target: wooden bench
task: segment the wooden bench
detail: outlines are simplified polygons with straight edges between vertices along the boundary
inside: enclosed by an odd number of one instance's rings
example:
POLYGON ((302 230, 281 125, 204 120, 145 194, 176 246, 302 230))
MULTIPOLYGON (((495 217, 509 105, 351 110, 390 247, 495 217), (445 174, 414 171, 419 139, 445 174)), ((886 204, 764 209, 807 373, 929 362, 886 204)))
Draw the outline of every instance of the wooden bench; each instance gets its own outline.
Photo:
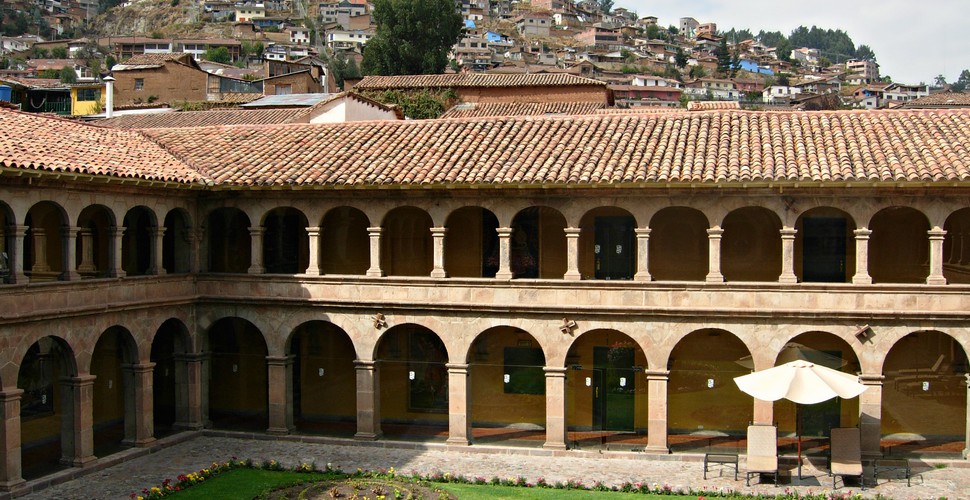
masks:
POLYGON ((704 457, 704 479, 706 480, 709 469, 712 465, 717 464, 723 468, 726 465, 733 466, 735 480, 738 480, 738 470, 739 456, 738 454, 724 453, 706 453, 704 457))
POLYGON ((873 465, 874 469, 874 480, 878 486, 879 474, 892 474, 892 478, 899 478, 901 472, 907 481, 907 487, 911 486, 911 482, 912 470, 908 460, 904 459, 888 459, 882 458, 875 460, 873 465))

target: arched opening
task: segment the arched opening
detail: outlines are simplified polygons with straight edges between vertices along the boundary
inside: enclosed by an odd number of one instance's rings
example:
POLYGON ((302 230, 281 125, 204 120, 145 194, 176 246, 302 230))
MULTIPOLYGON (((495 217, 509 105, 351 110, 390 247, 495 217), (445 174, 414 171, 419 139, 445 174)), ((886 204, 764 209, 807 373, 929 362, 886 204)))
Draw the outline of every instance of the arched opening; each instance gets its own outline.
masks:
POLYGON ((473 438, 476 443, 497 442, 519 446, 541 446, 545 439, 546 398, 544 369, 546 365, 544 353, 537 340, 528 333, 518 328, 502 326, 486 330, 475 339, 467 356, 470 397, 469 417, 473 427, 473 438))
POLYGON ((495 278, 499 265, 498 218, 490 211, 480 207, 463 207, 450 214, 447 219, 446 226, 448 230, 445 239, 445 271, 449 277, 472 277, 495 278))
POLYGON ((612 330, 595 330, 583 334, 570 346, 566 359, 566 406, 568 442, 570 448, 588 449, 593 448, 625 449, 640 448, 646 446, 647 421, 647 382, 643 372, 646 365, 646 358, 640 346, 626 334, 612 330))
POLYGON ((446 364, 449 358, 446 348, 436 333, 422 326, 409 324, 392 327, 381 337, 376 352, 379 369, 381 428, 386 436, 397 439, 425 441, 446 439, 448 435, 448 374, 446 364))
POLYGON ((99 205, 93 205, 85 208, 78 218, 78 224, 79 232, 76 239, 76 247, 77 265, 76 269, 83 278, 95 278, 108 276, 110 263, 111 229, 114 225, 114 216, 106 207, 99 205))
POLYGON ((188 214, 182 209, 175 209, 168 212, 164 222, 165 232, 163 238, 163 247, 162 264, 167 273, 172 274, 190 273, 192 262, 192 229, 188 214))
POLYGON ((7 284, 13 282, 12 269, 16 263, 13 260, 17 254, 15 247, 16 237, 15 233, 16 229, 16 220, 11 210, 8 205, 0 201, 0 283, 7 284))
POLYGON ((600 207, 586 213, 580 222, 581 232, 579 238, 579 271, 583 279, 612 280, 632 280, 637 268, 637 259, 636 220, 628 211, 614 207, 600 207))
POLYGON ((223 318, 213 324, 208 333, 208 347, 210 355, 208 386, 208 401, 209 417, 215 428, 241 430, 265 430, 268 426, 268 384, 267 347, 262 334, 252 323, 240 318, 223 318))
POLYGON ((208 271, 216 273, 246 273, 251 263, 251 236, 249 230, 250 222, 245 213, 235 208, 219 208, 210 213, 207 220, 208 262, 208 271))
POLYGON ((947 219, 944 225, 945 234, 943 249, 943 273, 948 283, 963 284, 970 284, 970 208, 963 208, 951 214, 947 219))
POLYGON ((429 276, 433 266, 432 236, 430 230, 432 226, 432 218, 424 211, 414 207, 400 207, 389 212, 384 221, 384 231, 381 238, 381 268, 388 276, 429 276))
POLYGON ((747 425, 753 421, 753 399, 739 390, 733 381, 735 377, 750 373, 750 369, 743 366, 738 362, 751 354, 741 340, 729 332, 717 329, 703 329, 691 333, 679 341, 670 354, 667 366, 670 373, 668 381, 668 428, 671 451, 694 452, 739 445, 739 438, 745 435, 747 425))
POLYGON ((93 423, 94 455, 105 456, 119 451, 136 440, 134 420, 136 409, 134 403, 134 386, 136 382, 129 366, 137 362, 137 349, 130 333, 122 327, 117 326, 107 329, 99 338, 92 353, 90 374, 96 376, 93 386, 93 423))
POLYGON ((153 422, 156 437, 161 437, 174 433, 178 424, 188 424, 189 416, 188 400, 189 382, 185 356, 188 351, 189 341, 188 330, 182 322, 176 319, 169 319, 161 325, 153 340, 150 358, 155 365, 153 369, 153 422))
POLYGON ((896 342, 887 354, 883 367, 884 380, 883 385, 881 419, 882 448, 893 455, 932 455, 942 458, 961 458, 961 451, 964 447, 967 424, 967 383, 965 375, 968 371, 967 354, 961 345, 949 335, 936 331, 920 331, 909 334, 896 342))
POLYGON ((43 281, 51 281, 60 279, 64 269, 64 262, 66 254, 64 246, 65 232, 68 223, 63 209, 54 203, 45 201, 35 204, 28 212, 25 219, 25 225, 29 228, 24 241, 24 270, 32 282, 43 281))
POLYGON ((726 216, 723 223, 723 236, 721 250, 721 271, 726 281, 777 281, 782 267, 781 237, 779 232, 781 228, 781 222, 776 214, 762 207, 745 207, 733 211, 726 216))
POLYGON ((302 273, 306 271, 309 261, 309 242, 307 230, 308 223, 304 214, 295 208, 287 207, 275 208, 266 215, 264 220, 263 251, 263 263, 267 273, 290 274, 302 273))
POLYGON ((562 279, 567 269, 566 240, 564 229, 566 225, 565 217, 557 210, 547 207, 529 207, 519 212, 513 219, 510 246, 510 267, 514 278, 562 279))
POLYGON ((294 332, 290 341, 289 354, 294 356, 292 387, 295 425, 299 432, 341 436, 353 436, 356 431, 356 374, 354 362, 357 357, 352 341, 344 331, 332 323, 321 321, 312 321, 299 326, 294 332))
POLYGON ((800 215, 795 224, 796 231, 794 243, 794 271, 800 282, 821 282, 844 283, 850 281, 855 272, 855 247, 853 235, 856 225, 851 216, 841 210, 829 207, 820 207, 811 209, 800 215))
POLYGON ((74 356, 69 346, 61 339, 54 337, 44 337, 30 346, 21 362, 16 386, 24 391, 20 401, 22 474, 25 479, 34 479, 64 468, 62 458, 67 459, 68 465, 73 458, 74 422, 75 407, 72 387, 62 379, 78 376, 74 356))
POLYGON ((869 273, 874 283, 924 283, 929 272, 929 264, 928 260, 929 244, 928 234, 929 226, 928 220, 920 211, 907 207, 890 207, 880 211, 873 217, 869 228, 872 232, 869 242, 869 273))
POLYGON ((329 211, 324 218, 320 236, 321 247, 320 252, 320 266, 322 274, 364 275, 370 266, 370 254, 368 230, 369 221, 365 214, 358 209, 344 206, 335 208, 329 211))
POLYGON ((649 272, 655 281, 704 281, 709 269, 709 247, 707 231, 710 225, 703 213, 695 209, 686 207, 669 207, 661 210, 654 215, 650 223, 649 254, 649 272))
POLYGON ((154 247, 156 222, 154 214, 147 207, 134 207, 127 212, 124 219, 125 230, 122 240, 122 268, 128 276, 137 276, 150 274, 153 265, 152 258, 154 247))

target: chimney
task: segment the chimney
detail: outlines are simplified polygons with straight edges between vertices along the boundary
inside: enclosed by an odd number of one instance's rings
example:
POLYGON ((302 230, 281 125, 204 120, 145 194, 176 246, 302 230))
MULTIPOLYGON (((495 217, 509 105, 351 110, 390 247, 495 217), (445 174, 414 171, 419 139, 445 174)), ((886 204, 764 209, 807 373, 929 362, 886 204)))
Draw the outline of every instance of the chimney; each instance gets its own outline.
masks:
POLYGON ((113 85, 115 80, 112 76, 108 76, 103 79, 106 85, 106 94, 105 99, 106 105, 105 118, 113 118, 113 85))

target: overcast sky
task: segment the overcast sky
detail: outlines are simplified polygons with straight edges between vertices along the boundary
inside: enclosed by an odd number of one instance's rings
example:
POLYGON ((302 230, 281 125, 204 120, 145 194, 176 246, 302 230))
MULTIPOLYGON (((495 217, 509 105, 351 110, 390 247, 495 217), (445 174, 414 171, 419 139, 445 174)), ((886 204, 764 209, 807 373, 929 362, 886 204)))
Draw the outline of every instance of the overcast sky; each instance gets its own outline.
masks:
POLYGON ((720 30, 749 28, 756 35, 759 30, 780 31, 787 36, 799 25, 845 30, 856 45, 866 44, 873 50, 880 65, 880 75, 890 75, 898 83, 932 83, 937 75, 943 74, 948 82, 955 82, 962 69, 970 69, 970 0, 883 0, 879 1, 837 0, 812 0, 801 2, 778 0, 615 0, 615 7, 624 7, 637 12, 640 17, 651 15, 658 17, 660 26, 677 25, 680 17, 692 17, 702 23, 715 22, 720 30))

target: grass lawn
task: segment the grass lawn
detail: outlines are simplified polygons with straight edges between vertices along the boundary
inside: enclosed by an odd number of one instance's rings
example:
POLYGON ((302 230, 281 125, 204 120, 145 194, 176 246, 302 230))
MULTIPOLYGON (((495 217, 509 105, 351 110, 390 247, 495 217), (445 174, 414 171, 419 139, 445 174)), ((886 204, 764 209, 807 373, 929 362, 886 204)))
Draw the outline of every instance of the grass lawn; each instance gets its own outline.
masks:
POLYGON ((534 499, 538 500, 553 499, 577 500, 582 499, 621 500, 653 500, 662 499, 666 500, 685 499, 697 500, 697 496, 661 495, 630 493, 577 490, 568 490, 545 488, 529 488, 504 486, 444 483, 436 486, 453 494, 461 500, 494 499, 534 499))
POLYGON ((240 468, 221 473, 209 479, 202 483, 177 493, 178 499, 250 499, 271 490, 303 483, 333 478, 333 474, 315 473, 300 473, 289 471, 278 471, 244 468, 240 468))

